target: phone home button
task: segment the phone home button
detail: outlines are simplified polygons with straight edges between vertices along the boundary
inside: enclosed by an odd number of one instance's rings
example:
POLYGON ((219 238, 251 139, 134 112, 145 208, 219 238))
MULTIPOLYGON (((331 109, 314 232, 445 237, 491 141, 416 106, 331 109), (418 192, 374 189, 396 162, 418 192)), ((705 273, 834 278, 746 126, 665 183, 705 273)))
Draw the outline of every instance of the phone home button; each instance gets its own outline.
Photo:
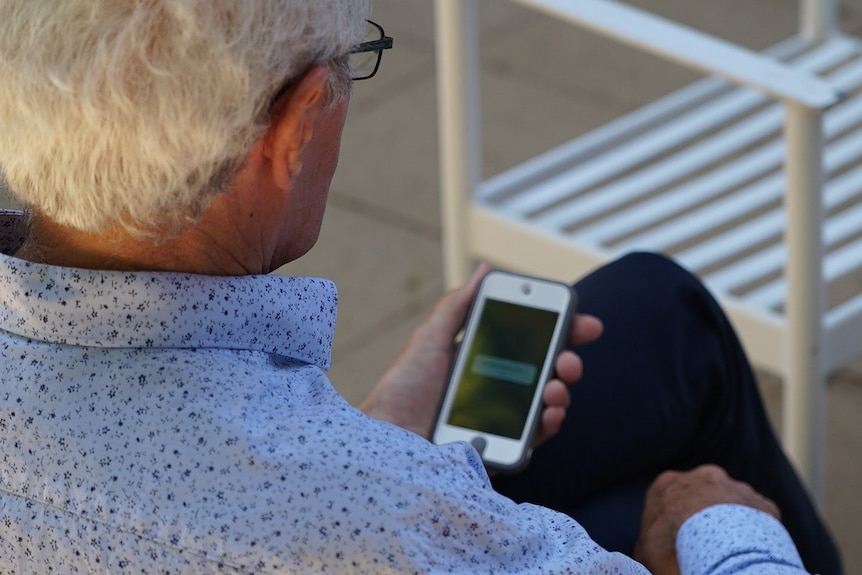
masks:
POLYGON ((481 437, 474 437, 470 442, 479 454, 481 457, 487 445, 487 441, 481 437))

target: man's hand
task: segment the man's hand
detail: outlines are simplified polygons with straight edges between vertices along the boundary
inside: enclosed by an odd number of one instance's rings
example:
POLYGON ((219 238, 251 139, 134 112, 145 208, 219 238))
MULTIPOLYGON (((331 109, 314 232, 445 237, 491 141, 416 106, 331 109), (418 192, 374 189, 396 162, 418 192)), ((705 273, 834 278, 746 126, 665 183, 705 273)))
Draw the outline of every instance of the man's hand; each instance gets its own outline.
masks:
MULTIPOLYGON (((366 414, 396 424, 429 439, 455 350, 454 338, 463 326, 473 297, 483 276, 491 269, 484 264, 479 267, 466 285, 443 296, 427 320, 414 331, 400 355, 384 375, 361 407, 366 414)), ((556 363, 556 378, 549 382, 543 392, 544 407, 535 445, 540 444, 558 432, 566 414, 570 399, 567 387, 581 378, 582 364, 580 358, 570 350, 565 350, 558 357, 556 363)), ((570 345, 584 344, 597 339, 602 331, 602 324, 592 316, 576 314, 569 340, 570 345)))
POLYGON ((713 505, 722 504, 738 504, 752 507, 780 519, 780 511, 774 503, 758 493, 748 484, 731 479, 723 469, 714 465, 705 465, 688 472, 667 471, 658 477, 647 492, 639 539, 635 547, 634 558, 643 564, 655 575, 679 575, 675 546, 677 533, 684 522, 694 514, 713 505))

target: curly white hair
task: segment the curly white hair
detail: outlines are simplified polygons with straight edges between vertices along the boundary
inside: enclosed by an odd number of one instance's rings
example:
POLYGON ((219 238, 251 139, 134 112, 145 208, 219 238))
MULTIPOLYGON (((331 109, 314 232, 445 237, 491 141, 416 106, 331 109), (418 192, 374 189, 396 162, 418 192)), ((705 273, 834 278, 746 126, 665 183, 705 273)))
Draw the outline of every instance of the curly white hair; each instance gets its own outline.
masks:
POLYGON ((113 224, 139 231, 155 226, 175 225, 198 216, 213 195, 223 190, 255 139, 265 130, 270 99, 285 81, 300 74, 311 63, 332 61, 345 54, 362 38, 370 0, 2 0, 0 10, 0 169, 11 191, 37 213, 60 224, 87 231, 97 231, 113 224))

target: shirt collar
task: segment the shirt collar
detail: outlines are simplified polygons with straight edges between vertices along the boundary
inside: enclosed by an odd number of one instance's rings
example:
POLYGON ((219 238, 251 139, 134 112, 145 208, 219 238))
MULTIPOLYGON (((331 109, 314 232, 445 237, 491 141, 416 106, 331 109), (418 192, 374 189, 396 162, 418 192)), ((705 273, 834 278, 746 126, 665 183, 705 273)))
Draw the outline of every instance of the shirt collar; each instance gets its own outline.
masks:
MULTIPOLYGON (((256 276, 224 277, 162 272, 124 272, 91 270, 36 264, 0 254, 0 329, 31 339, 58 344, 101 347, 158 348, 217 348, 261 351, 281 355, 329 369, 336 316, 337 294, 333 282, 316 278, 261 275, 256 276)), ((0 249, 9 254, 22 243, 25 234, 22 213, 0 210, 0 249)))
POLYGON ((23 243, 26 236, 26 227, 24 214, 21 211, 0 209, 0 254, 11 254, 16 252, 23 243))

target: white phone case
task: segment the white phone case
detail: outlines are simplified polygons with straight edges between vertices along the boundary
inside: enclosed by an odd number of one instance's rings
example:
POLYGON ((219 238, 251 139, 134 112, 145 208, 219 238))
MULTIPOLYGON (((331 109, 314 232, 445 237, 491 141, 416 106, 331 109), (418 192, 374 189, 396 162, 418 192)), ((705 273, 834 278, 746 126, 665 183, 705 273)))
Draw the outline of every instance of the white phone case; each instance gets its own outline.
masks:
POLYGON ((556 357, 566 344, 576 299, 571 287, 562 283, 500 271, 492 271, 483 279, 469 314, 460 348, 452 367, 448 386, 438 413, 432 439, 437 444, 467 440, 479 451, 487 467, 504 472, 518 471, 528 463, 542 407, 542 390, 553 374, 556 357))

